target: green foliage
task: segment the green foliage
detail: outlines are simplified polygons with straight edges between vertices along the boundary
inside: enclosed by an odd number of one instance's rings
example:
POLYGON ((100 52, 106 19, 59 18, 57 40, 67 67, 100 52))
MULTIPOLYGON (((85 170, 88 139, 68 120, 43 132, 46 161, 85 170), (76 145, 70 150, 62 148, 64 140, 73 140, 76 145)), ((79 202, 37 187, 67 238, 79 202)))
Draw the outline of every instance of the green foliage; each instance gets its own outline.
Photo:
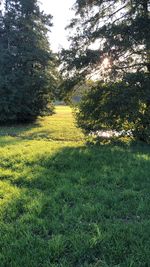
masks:
POLYGON ((122 0, 97 0, 93 1, 89 0, 84 1, 82 0, 76 0, 74 7, 77 16, 73 19, 68 27, 74 33, 70 35, 71 45, 69 50, 62 50, 62 58, 64 61, 64 67, 65 71, 72 71, 73 76, 77 73, 84 76, 95 70, 99 70, 99 75, 101 75, 101 65, 104 59, 108 57, 110 64, 111 74, 119 76, 125 71, 131 72, 131 69, 138 70, 146 70, 150 71, 150 25, 149 8, 150 0, 136 0, 132 1, 128 0, 120 1, 122 0))
MULTIPOLYGON (((0 248, 0 267, 23 267, 27 266, 40 267, 139 267, 149 266, 150 258, 150 208, 149 201, 150 181, 149 177, 150 169, 150 149, 149 145, 139 144, 125 147, 109 145, 104 146, 86 146, 81 142, 77 142, 81 131, 73 125, 71 110, 67 107, 58 107, 56 115, 38 120, 37 132, 35 133, 35 125, 30 125, 30 130, 19 126, 12 129, 17 136, 12 137, 8 136, 0 137, 0 248), (46 131, 46 136, 52 137, 54 132, 59 140, 50 140, 37 137, 38 133, 46 131), (33 132, 35 135, 28 135, 28 131, 33 132), (23 132, 19 139, 18 131, 23 132), (75 140, 70 143, 70 139, 75 140), (60 127, 62 121, 64 122, 60 127)), ((8 127, 4 127, 7 134, 10 130, 8 127)))
POLYGON ((150 82, 150 78, 148 74, 142 73, 132 73, 125 76, 121 82, 105 84, 101 82, 97 83, 83 98, 81 103, 79 106, 79 110, 77 113, 77 118, 79 126, 87 132, 99 130, 116 130, 120 131, 125 130, 131 130, 134 136, 138 138, 147 142, 150 142, 150 82))
POLYGON ((52 25, 51 20, 51 16, 47 15, 40 11, 36 0, 7 0, 5 3, 5 10, 0 15, 0 96, 0 123, 19 121, 25 121, 34 120, 39 115, 44 115, 45 113, 52 112, 50 105, 48 105, 53 96, 53 92, 55 88, 57 79, 55 70, 56 60, 50 49, 47 34, 49 29, 52 25))
POLYGON ((109 82, 105 85, 101 82, 95 87, 84 97, 79 109, 78 118, 78 124, 87 132, 95 130, 106 129, 124 130, 131 129, 133 133, 136 137, 150 143, 150 76, 150 21, 149 12, 150 0, 137 0, 133 1, 127 0, 122 1, 108 0, 104 1, 94 0, 76 0, 74 7, 76 14, 76 18, 72 20, 68 28, 73 29, 73 33, 70 38, 71 42, 70 50, 62 50, 62 58, 64 61, 64 67, 65 73, 71 72, 71 78, 79 75, 82 79, 89 78, 90 75, 104 81, 109 82), (104 66, 104 59, 108 60, 108 66, 104 66))

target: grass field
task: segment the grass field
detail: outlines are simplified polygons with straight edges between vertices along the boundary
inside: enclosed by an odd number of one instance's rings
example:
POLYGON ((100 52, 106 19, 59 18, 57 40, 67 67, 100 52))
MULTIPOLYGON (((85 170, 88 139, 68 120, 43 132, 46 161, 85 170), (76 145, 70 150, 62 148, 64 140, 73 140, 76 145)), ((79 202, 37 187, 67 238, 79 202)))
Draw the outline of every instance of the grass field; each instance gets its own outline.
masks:
POLYGON ((34 125, 28 125, 12 127, 1 127, 0 132, 0 245, 0 267, 150 267, 150 146, 142 144, 123 146, 112 145, 86 146, 84 137, 80 130, 76 129, 70 107, 57 107, 55 115, 38 120, 34 125))

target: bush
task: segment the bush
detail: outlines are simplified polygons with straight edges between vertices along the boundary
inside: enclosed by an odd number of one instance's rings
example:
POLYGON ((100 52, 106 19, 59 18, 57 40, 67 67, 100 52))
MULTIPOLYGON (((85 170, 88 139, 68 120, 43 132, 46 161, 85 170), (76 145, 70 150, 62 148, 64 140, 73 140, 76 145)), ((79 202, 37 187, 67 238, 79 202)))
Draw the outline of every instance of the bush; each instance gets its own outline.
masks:
POLYGON ((123 77, 123 80, 116 83, 110 83, 106 84, 102 82, 98 82, 83 98, 79 106, 79 111, 77 114, 77 121, 79 126, 87 133, 92 131, 103 130, 115 130, 119 131, 126 130, 124 131, 132 130, 133 136, 139 139, 150 143, 150 86, 150 78, 148 74, 142 73, 130 73, 123 77))

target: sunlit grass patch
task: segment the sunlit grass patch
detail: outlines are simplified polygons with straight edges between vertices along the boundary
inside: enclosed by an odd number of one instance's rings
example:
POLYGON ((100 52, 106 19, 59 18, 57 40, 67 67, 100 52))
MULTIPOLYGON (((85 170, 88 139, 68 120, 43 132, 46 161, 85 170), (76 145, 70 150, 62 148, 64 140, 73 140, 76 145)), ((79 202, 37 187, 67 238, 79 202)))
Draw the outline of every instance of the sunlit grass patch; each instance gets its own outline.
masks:
POLYGON ((2 136, 4 141, 4 136, 11 138, 13 137, 20 138, 43 140, 66 141, 81 141, 85 138, 84 137, 80 129, 77 129, 75 125, 75 121, 72 113, 72 109, 70 107, 66 106, 56 106, 54 115, 42 118, 37 119, 37 120, 34 124, 20 125, 15 126, 17 127, 12 126, 6 127, 8 126, 0 127, 0 136, 2 136))
POLYGON ((0 143, 0 232, 0 244, 2 248, 0 256, 0 266, 5 267, 20 267, 24 266, 43 267, 134 267, 148 267, 150 262, 150 193, 150 147, 144 144, 123 146, 115 144, 110 144, 95 146, 87 146, 82 139, 83 135, 74 125, 71 109, 67 107, 60 107, 54 116, 41 119, 39 125, 24 131, 20 131, 19 136, 16 128, 17 136, 0 136, 0 143), (46 138, 39 137, 38 132, 41 132, 41 128, 48 133, 46 138))

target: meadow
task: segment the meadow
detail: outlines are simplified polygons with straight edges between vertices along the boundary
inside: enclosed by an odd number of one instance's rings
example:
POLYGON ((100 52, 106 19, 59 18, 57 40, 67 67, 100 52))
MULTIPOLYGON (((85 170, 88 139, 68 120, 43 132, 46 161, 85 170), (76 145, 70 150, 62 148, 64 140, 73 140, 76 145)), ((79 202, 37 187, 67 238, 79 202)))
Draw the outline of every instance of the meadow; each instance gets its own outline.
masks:
POLYGON ((34 124, 18 126, 0 127, 0 134, 0 263, 0 267, 132 267, 150 267, 150 146, 143 143, 135 144, 105 144, 98 145, 86 144, 85 138, 82 132, 76 126, 70 107, 56 107, 56 114, 50 117, 40 118, 34 124))

